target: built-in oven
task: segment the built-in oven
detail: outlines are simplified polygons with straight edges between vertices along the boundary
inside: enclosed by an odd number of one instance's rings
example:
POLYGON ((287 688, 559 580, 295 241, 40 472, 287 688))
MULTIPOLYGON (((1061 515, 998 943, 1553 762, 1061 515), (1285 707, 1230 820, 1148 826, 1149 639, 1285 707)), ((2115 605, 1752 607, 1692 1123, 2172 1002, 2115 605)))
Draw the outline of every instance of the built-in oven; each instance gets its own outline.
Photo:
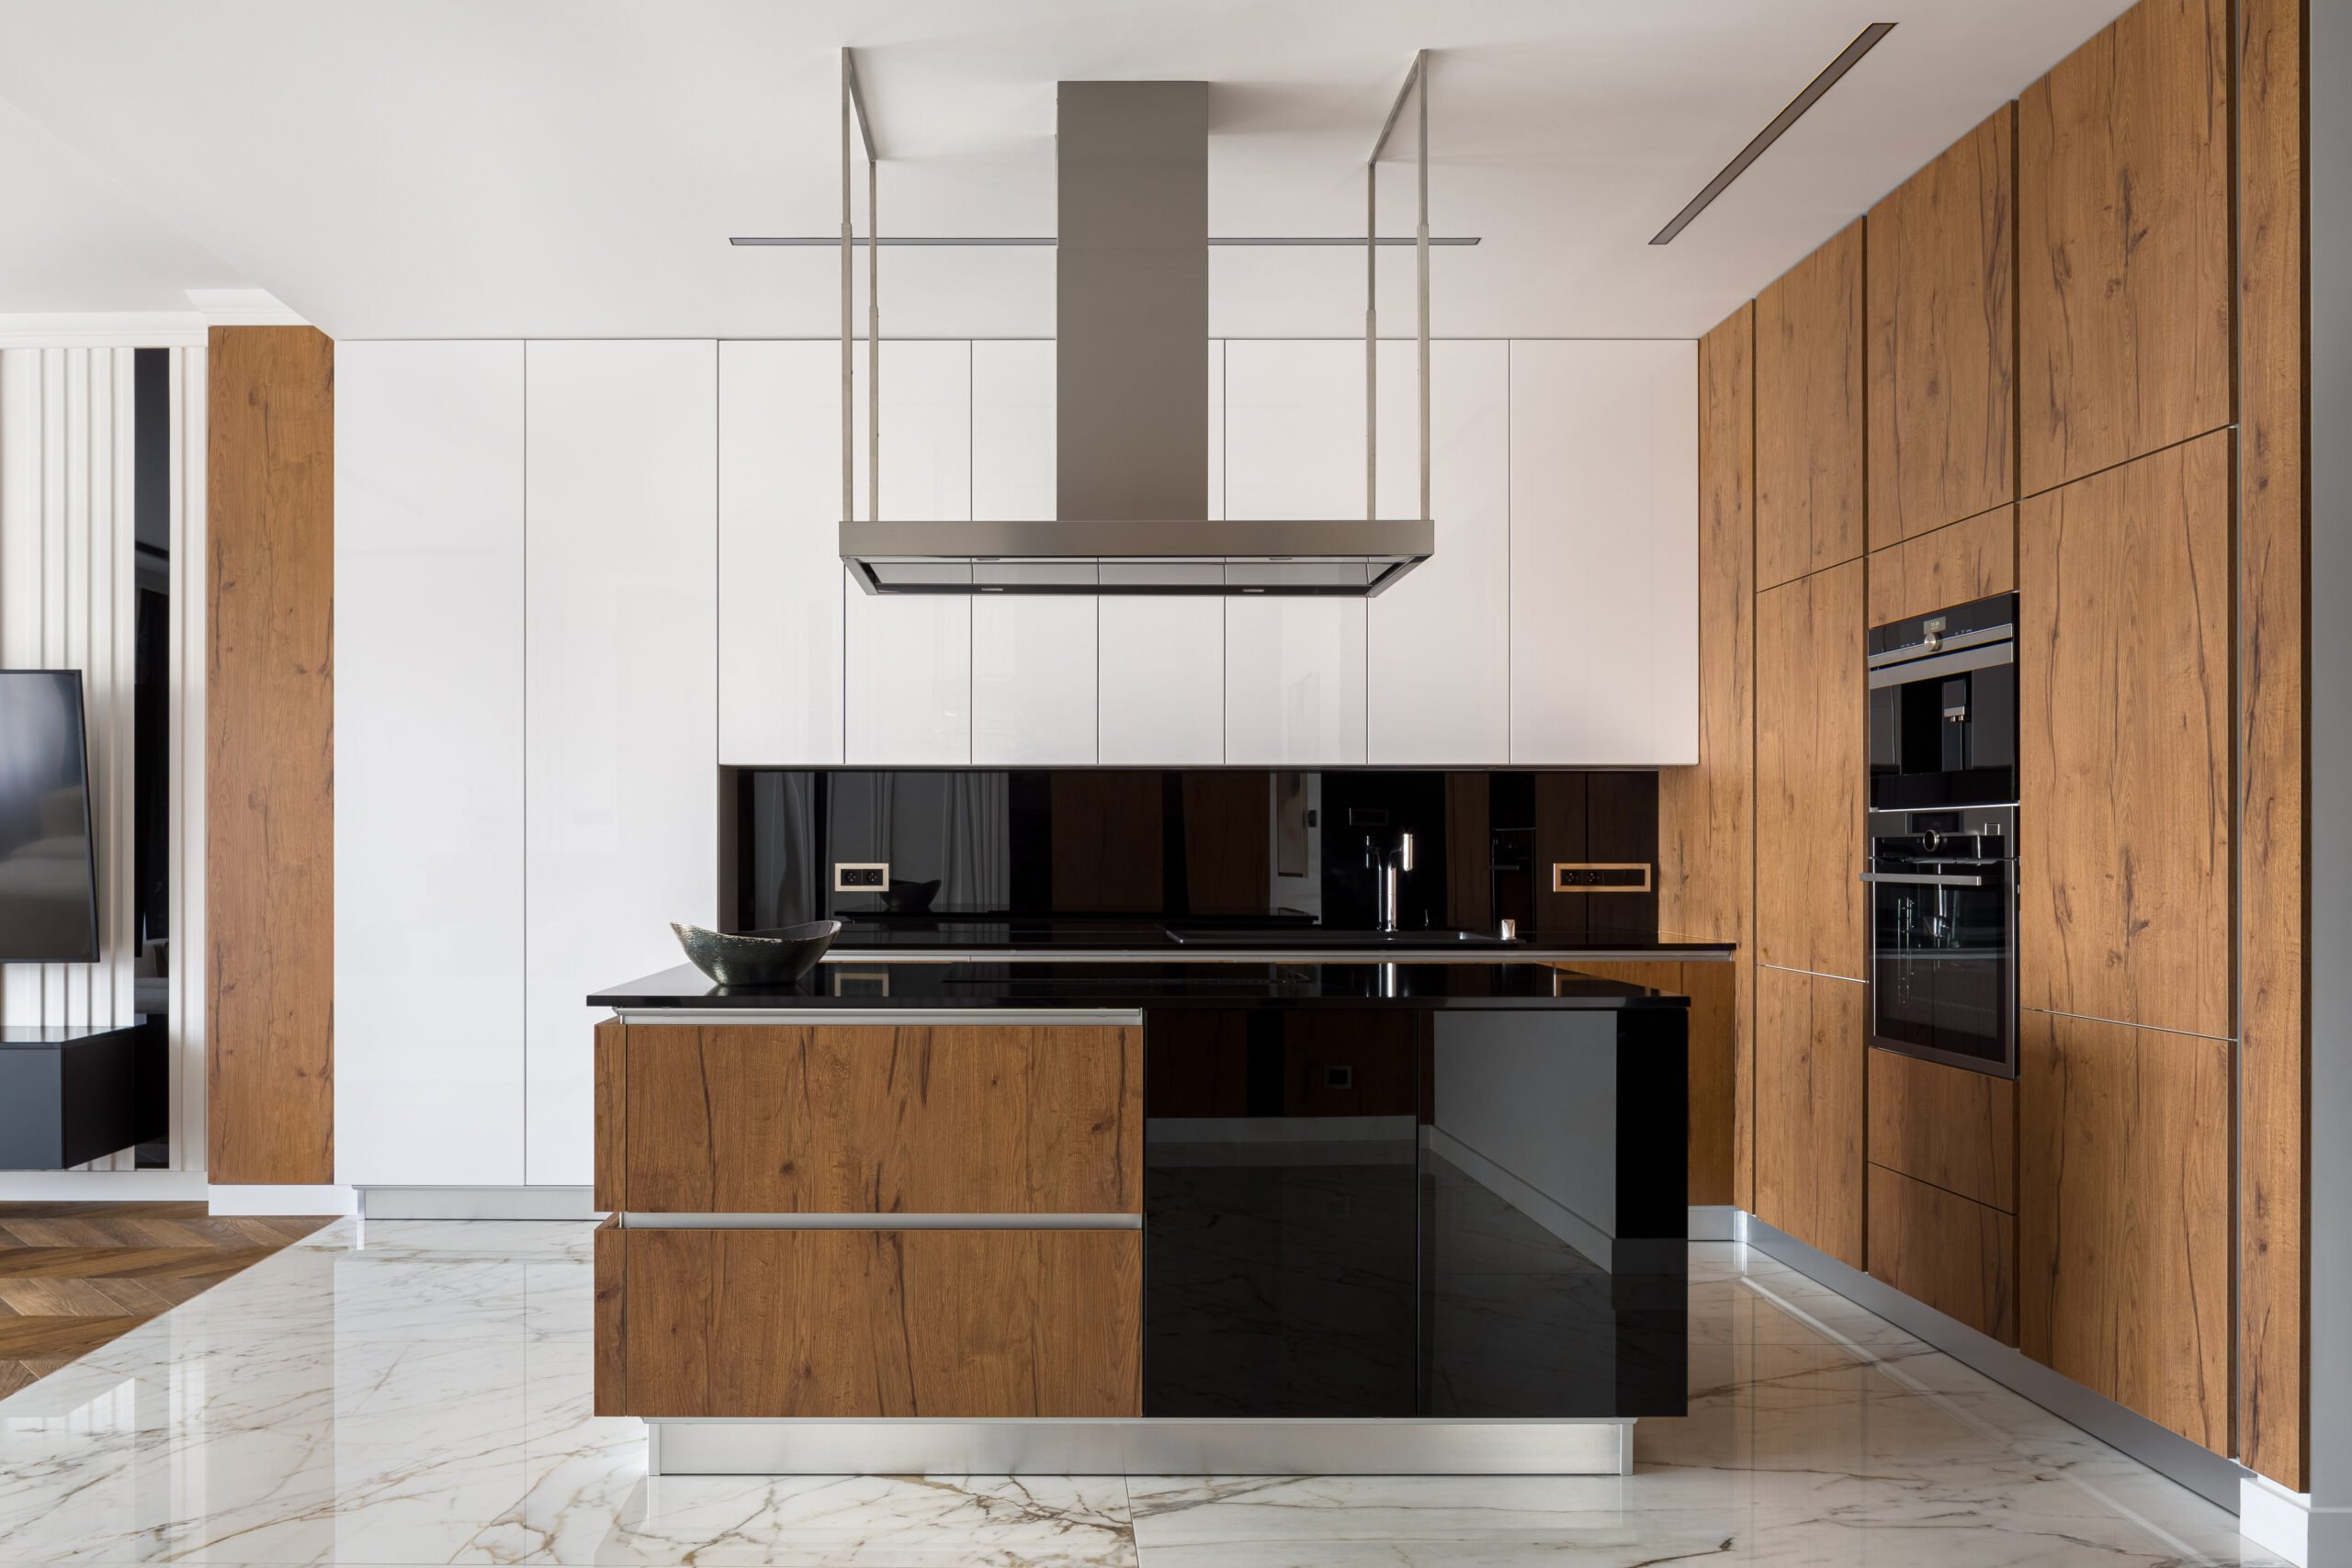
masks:
POLYGON ((1871 807, 1895 810, 2018 802, 2018 688, 2015 647, 2015 594, 2000 594, 1876 627, 1868 634, 1867 668, 1871 807))
POLYGON ((1997 806, 1870 813, 1868 884, 1871 940, 1872 1043, 1891 1051, 2007 1077, 2017 1077, 2017 953, 2016 807, 1997 806))

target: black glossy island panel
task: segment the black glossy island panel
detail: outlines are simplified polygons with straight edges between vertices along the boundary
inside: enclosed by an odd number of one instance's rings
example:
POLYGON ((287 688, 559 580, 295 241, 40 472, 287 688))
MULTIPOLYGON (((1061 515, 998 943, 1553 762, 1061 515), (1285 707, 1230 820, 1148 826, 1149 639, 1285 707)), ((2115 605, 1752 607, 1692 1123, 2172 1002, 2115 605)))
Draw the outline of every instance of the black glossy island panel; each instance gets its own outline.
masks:
MULTIPOLYGON (((1070 1147, 1101 1148, 1102 1170, 1139 1163, 1125 1212, 1060 1214, 1051 1226, 1111 1237, 1142 1232, 1132 1287, 1109 1262, 1088 1297, 1102 1307, 1133 1289, 1133 1416, 1197 1420, 1585 1421, 1683 1413, 1686 1387, 1686 1000, 1677 996, 1535 964, 1117 964, 838 962, 787 988, 715 987, 684 966, 595 994, 627 1040, 626 1104, 734 1128, 668 1164, 689 1173, 740 1159, 769 1171, 826 1160, 887 1235, 895 1210, 939 1205, 934 1188, 908 1197, 905 1172, 942 1151, 925 1139, 983 1138, 958 1158, 982 1169, 1054 1156, 1066 1182, 1070 1147), (842 1119, 809 1101, 820 1093, 865 1105, 886 1127, 869 1150, 820 1147, 790 1123, 842 1119), (975 1097, 1030 1096, 1008 1121, 975 1097), (972 1107, 942 1121, 939 1104, 972 1107)), ((918 1231, 870 1264, 886 1279, 919 1261, 918 1231)), ((969 1224, 1001 1226, 1008 1247, 1041 1222, 997 1212, 969 1224)), ((752 1186, 708 1200, 740 1227, 752 1186)), ((980 1206, 1022 1208, 1035 1177, 980 1206)), ((639 1226, 688 1224, 674 1213, 622 1216, 639 1226)), ((958 1415, 1070 1415, 1023 1406, 958 1415)), ((729 1405, 729 1415, 807 1415, 729 1405)), ((885 1338, 905 1334, 893 1305, 885 1338)))

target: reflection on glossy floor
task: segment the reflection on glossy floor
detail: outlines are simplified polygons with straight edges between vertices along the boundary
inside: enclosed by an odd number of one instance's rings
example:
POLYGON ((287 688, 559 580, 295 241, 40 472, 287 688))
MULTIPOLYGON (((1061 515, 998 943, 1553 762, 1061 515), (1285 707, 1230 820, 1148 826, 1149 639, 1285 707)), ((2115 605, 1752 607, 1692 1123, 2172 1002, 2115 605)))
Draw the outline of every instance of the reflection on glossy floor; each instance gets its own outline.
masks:
POLYGON ((375 1224, 361 1249, 343 1221, 0 1403, 0 1564, 186 1562, 208 1564, 639 1563, 938 1564, 1449 1564, 1476 1568, 1536 1563, 2004 1564, 2273 1563, 2236 1537, 2231 1517, 1770 1260, 1727 1244, 1693 1247, 1694 1414, 1640 1426, 1638 1472, 1630 1478, 1128 1480, 646 1479, 639 1424, 589 1416, 590 1261, 585 1225, 375 1224))

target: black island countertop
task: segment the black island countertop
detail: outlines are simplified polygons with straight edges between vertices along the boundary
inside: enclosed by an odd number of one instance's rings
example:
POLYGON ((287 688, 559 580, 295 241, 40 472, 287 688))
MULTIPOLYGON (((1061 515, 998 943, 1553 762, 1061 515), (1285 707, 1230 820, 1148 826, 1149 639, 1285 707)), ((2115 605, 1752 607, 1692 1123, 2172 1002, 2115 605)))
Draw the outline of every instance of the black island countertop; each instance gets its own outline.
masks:
POLYGON ((1481 937, 1466 942, 1446 940, 1443 933, 1408 930, 1382 939, 1366 931, 1325 927, 1310 918, 1253 916, 1246 919, 1004 916, 957 912, 932 915, 849 916, 827 959, 833 963, 870 960, 943 963, 1047 958, 1069 963, 1220 963, 1261 956, 1267 962, 1431 962, 1492 964, 1654 959, 1730 959, 1734 943, 1603 931, 1537 931, 1504 944, 1481 937))
POLYGON ((845 958, 827 962, 790 987, 720 987, 686 964, 588 994, 588 1005, 620 1011, 700 1010, 725 1011, 1005 1010, 1155 1010, 1248 1007, 1295 1008, 1380 1006, 1426 1010, 1688 1010, 1686 997, 1583 975, 1543 962, 1215 962, 915 961, 845 958))

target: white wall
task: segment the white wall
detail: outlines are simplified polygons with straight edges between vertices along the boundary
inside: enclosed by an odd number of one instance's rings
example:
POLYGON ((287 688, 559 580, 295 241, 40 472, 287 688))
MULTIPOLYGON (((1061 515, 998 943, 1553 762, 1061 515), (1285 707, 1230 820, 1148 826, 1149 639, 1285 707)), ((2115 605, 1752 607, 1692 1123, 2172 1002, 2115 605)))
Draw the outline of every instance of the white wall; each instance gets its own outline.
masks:
MULTIPOLYGON (((428 1037, 346 1010, 338 1053, 343 1180, 386 1185, 580 1185, 590 1178, 590 991, 679 961, 665 922, 716 918, 718 765, 1245 765, 1671 762, 1695 743, 1695 355, 1691 344, 1437 344, 1433 365, 1435 558, 1376 600, 865 596, 839 568, 840 360, 834 342, 340 344, 338 970, 354 994, 429 994, 463 1023, 428 1037)), ((883 345, 882 513, 908 520, 1050 515, 1055 451, 1050 344, 899 342, 883 345)), ((1255 341, 1209 344, 1212 516, 1362 516, 1365 487, 1362 344, 1255 341)), ((1412 345, 1382 345, 1380 512, 1417 512, 1420 462, 1412 345)), ((863 352, 854 416, 857 512, 866 511, 863 352)))

